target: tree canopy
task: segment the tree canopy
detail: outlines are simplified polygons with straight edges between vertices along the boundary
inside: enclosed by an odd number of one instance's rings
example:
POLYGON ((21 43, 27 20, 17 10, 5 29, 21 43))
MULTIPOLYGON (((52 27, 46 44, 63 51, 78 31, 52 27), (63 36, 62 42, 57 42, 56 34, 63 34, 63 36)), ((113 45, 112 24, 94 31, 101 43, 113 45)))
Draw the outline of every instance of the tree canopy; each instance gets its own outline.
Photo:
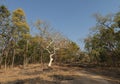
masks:
POLYGON ((120 38, 119 40, 120 36, 120 12, 116 13, 115 15, 111 15, 103 16, 99 14, 95 14, 96 21, 97 21, 96 25, 93 29, 93 34, 88 37, 84 40, 85 43, 85 47, 89 54, 92 62, 101 63, 106 63, 110 65, 115 65, 120 63, 119 58, 120 60, 120 38))

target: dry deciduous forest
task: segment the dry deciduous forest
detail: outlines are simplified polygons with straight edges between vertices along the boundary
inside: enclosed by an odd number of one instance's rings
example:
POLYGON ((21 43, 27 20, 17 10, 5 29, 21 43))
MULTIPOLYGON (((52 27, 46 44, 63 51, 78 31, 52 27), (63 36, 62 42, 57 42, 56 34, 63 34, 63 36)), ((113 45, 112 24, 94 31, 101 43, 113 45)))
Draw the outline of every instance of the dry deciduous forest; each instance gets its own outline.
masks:
POLYGON ((118 12, 114 15, 109 15, 103 16, 100 14, 94 14, 96 21, 95 27, 91 29, 91 33, 88 37, 84 39, 85 47, 85 51, 82 51, 76 42, 74 42, 63 35, 58 31, 52 28, 50 24, 42 20, 38 20, 34 22, 30 25, 27 24, 25 12, 23 9, 19 8, 15 10, 11 11, 4 5, 0 5, 0 84, 120 84, 120 12, 118 12))

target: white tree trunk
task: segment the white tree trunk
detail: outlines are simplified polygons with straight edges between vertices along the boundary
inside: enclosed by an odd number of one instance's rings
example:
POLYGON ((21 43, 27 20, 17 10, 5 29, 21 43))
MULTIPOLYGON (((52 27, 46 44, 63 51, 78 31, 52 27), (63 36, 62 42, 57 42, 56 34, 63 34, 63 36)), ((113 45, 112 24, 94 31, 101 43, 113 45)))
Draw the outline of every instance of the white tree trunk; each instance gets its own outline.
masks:
POLYGON ((50 60, 48 66, 51 67, 52 65, 53 58, 52 58, 54 54, 50 54, 50 60))
MULTIPOLYGON (((51 67, 52 66, 53 56, 55 55, 56 51, 57 50, 60 48, 55 48, 55 44, 54 47, 53 54, 48 48, 53 44, 54 40, 52 40, 48 45, 46 48, 46 49, 50 55, 49 54, 50 60, 48 66, 51 67)), ((55 38, 56 38, 56 37, 55 36, 55 38)))

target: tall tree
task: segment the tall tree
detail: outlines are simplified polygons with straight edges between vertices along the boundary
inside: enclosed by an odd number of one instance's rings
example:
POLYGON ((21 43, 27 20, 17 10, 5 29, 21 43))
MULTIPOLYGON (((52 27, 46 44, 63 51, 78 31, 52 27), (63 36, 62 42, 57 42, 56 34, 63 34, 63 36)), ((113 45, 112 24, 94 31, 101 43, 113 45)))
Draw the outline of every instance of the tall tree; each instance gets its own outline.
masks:
POLYGON ((0 55, 1 60, 1 64, 2 62, 3 57, 2 56, 5 56, 5 68, 6 70, 7 62, 8 55, 10 48, 9 50, 9 46, 11 39, 11 33, 10 20, 10 13, 8 9, 4 6, 2 6, 4 5, 0 6, 0 40, 1 38, 0 44, 2 44, 2 46, 0 48, 1 52, 1 57, 0 55))
MULTIPOLYGON (((24 45, 23 51, 24 49, 23 54, 24 52, 24 66, 27 62, 27 58, 28 46, 29 40, 28 39, 30 38, 29 25, 27 24, 24 11, 20 8, 19 8, 14 11, 13 12, 12 18, 14 26, 15 27, 14 31, 15 35, 14 33, 15 37, 14 35, 15 41, 20 41, 24 43, 21 45, 24 45)), ((19 46, 21 46, 20 44, 19 46)))

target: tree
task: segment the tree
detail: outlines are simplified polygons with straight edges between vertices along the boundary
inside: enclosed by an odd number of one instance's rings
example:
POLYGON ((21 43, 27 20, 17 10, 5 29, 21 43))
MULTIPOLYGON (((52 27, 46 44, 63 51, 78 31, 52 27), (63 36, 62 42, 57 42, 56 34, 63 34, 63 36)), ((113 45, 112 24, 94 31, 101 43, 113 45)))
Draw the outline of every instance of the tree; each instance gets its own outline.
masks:
MULTIPOLYGON (((24 43, 25 44, 21 44, 24 45, 23 51, 24 49, 23 54, 24 52, 24 67, 27 63, 27 60, 28 46, 30 35, 29 29, 29 25, 27 24, 24 11, 20 8, 19 8, 14 11, 13 12, 12 19, 15 30, 14 28, 14 38, 16 42, 20 41, 24 43)), ((19 46, 21 46, 20 44, 19 46)), ((14 59, 14 56, 13 57, 14 59)))
POLYGON ((120 42, 116 39, 119 37, 119 13, 116 14, 114 15, 116 16, 109 16, 111 15, 104 16, 104 17, 99 14, 95 15, 97 23, 95 27, 94 26, 94 30, 93 35, 91 35, 87 38, 85 40, 85 47, 89 53, 90 56, 95 58, 94 62, 95 61, 103 63, 106 63, 110 65, 112 65, 110 64, 114 65, 118 62, 117 58, 118 60, 120 52, 119 54, 118 51, 119 51, 117 45, 118 47, 120 42))
POLYGON ((1 57, 1 62, 2 64, 2 60, 5 55, 5 68, 6 70, 7 62, 8 55, 10 48, 9 47, 11 39, 11 32, 10 19, 10 13, 8 9, 4 6, 2 6, 4 5, 0 6, 0 40, 1 38, 0 44, 2 44, 2 46, 0 48, 1 54, 0 59, 1 57))
POLYGON ((38 33, 40 38, 41 38, 43 39, 39 41, 41 42, 38 43, 40 43, 42 48, 46 51, 47 51, 48 55, 49 53, 49 58, 50 60, 48 66, 51 67, 52 65, 53 57, 56 53, 56 51, 57 51, 62 47, 64 46, 60 44, 62 43, 60 42, 62 42, 64 38, 59 32, 53 31, 47 23, 42 21, 38 20, 35 25, 39 32, 36 33, 38 33))

